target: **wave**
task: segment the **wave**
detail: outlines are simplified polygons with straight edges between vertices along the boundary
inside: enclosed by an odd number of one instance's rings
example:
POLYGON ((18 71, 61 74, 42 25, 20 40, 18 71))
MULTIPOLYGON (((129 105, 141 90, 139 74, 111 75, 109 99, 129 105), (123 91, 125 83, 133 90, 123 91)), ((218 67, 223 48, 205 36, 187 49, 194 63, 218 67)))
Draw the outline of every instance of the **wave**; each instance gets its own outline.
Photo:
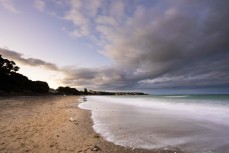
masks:
POLYGON ((203 153, 203 147, 212 150, 219 148, 223 145, 229 145, 229 122, 228 124, 229 116, 229 105, 228 100, 224 101, 218 100, 190 98, 181 97, 177 98, 144 96, 136 96, 132 97, 128 96, 124 96, 120 97, 116 96, 94 96, 90 97, 87 97, 87 101, 78 105, 82 108, 92 110, 92 118, 94 122, 94 129, 109 141, 119 145, 144 148, 149 149, 161 147, 168 145, 178 146, 187 150, 201 150, 203 153))

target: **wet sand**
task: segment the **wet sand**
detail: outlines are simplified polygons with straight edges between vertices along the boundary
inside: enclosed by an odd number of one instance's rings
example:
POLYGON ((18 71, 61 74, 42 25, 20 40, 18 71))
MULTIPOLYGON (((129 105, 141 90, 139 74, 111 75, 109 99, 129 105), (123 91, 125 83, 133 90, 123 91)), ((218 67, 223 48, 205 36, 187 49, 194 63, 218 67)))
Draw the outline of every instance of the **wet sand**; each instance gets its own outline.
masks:
POLYGON ((90 111, 84 110, 78 108, 78 101, 79 97, 75 96, 47 96, 43 97, 39 96, 33 97, 0 97, 0 153, 13 153, 15 152, 20 153, 24 152, 43 153, 47 152, 52 153, 64 152, 85 153, 91 153, 95 152, 102 153, 141 153, 177 153, 182 152, 177 150, 150 150, 127 148, 115 145, 105 140, 97 134, 95 132, 92 127, 93 123, 90 117, 91 115, 90 111))

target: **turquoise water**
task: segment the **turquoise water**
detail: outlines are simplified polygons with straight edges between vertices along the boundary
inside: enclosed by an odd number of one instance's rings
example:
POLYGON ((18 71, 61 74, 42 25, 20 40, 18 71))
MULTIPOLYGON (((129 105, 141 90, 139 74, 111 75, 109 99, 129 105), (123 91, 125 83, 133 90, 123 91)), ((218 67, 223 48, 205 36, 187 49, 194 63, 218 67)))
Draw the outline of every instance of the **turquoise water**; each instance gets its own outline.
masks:
POLYGON ((153 149, 168 146, 178 147, 187 152, 194 152, 201 153, 206 152, 225 153, 229 152, 229 95, 162 95, 160 96, 87 96, 87 101, 80 104, 79 106, 84 109, 92 110, 92 118, 94 122, 93 128, 107 140, 119 145, 137 148, 153 149))

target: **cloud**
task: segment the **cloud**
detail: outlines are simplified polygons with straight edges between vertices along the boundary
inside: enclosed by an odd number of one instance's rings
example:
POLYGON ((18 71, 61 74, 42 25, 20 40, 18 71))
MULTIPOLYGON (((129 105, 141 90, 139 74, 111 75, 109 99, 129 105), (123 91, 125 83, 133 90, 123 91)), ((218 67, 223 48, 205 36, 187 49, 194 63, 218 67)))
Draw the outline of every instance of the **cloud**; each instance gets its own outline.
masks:
POLYGON ((17 13, 16 14, 20 12, 15 6, 15 4, 11 1, 13 0, 0 0, 0 4, 7 10, 13 13, 17 13))
POLYGON ((101 25, 105 25, 116 26, 117 24, 114 18, 106 16, 100 16, 96 18, 96 23, 101 25))
POLYGON ((85 87, 90 87, 95 89, 99 86, 105 86, 105 84, 109 84, 112 82, 118 86, 118 80, 121 80, 121 76, 119 75, 118 71, 113 68, 106 68, 108 67, 96 69, 87 68, 83 68, 65 67, 61 68, 54 64, 39 59, 31 58, 25 58, 23 57, 24 55, 15 51, 10 50, 8 49, 0 48, 0 55, 2 55, 4 59, 5 58, 21 63, 23 65, 28 65, 34 67, 42 67, 48 70, 56 71, 61 73, 64 74, 65 78, 63 80, 59 80, 59 82, 63 85, 73 86, 82 87, 87 86, 85 87), (109 76, 112 74, 112 77, 109 76))
POLYGON ((69 2, 70 10, 67 11, 65 17, 64 15, 64 19, 70 21, 76 26, 75 30, 70 34, 77 37, 81 37, 88 36, 91 32, 91 27, 90 27, 92 23, 91 22, 90 17, 92 17, 96 16, 98 10, 101 4, 101 0, 80 0, 74 1, 76 0, 70 0, 69 2), (91 5, 88 5, 89 4, 91 5))
MULTIPOLYGON (((102 0, 97 1, 83 0, 73 1, 68 1, 69 10, 65 12, 64 19, 73 23, 74 27, 72 35, 79 37, 93 37, 98 42, 103 42, 101 46, 103 50, 99 51, 112 61, 114 65, 96 68, 76 68, 72 67, 64 68, 55 68, 55 65, 43 61, 43 65, 49 67, 53 67, 66 74, 66 78, 61 83, 72 86, 81 86, 96 89, 110 89, 112 90, 127 89, 135 90, 142 89, 180 88, 201 87, 229 87, 229 71, 228 67, 229 63, 229 22, 227 22, 229 11, 227 6, 229 6, 229 1, 225 0, 218 1, 212 0, 195 0, 191 1, 187 0, 144 1, 116 0, 118 1, 102 0), (87 5, 91 2, 96 3, 92 5, 87 5)), ((16 58, 24 63, 37 64, 39 60, 35 62, 30 59, 24 59, 22 54, 17 54, 16 58)))
MULTIPOLYGON (((137 3, 127 12, 128 1, 118 1, 118 2, 114 1, 105 5, 99 9, 103 10, 96 18, 95 23, 96 27, 94 30, 99 33, 102 41, 106 40, 107 43, 103 46, 103 54, 112 60, 114 64, 112 68, 103 68, 95 70, 87 69, 83 69, 71 75, 67 80, 68 83, 88 85, 93 84, 99 87, 110 89, 124 89, 147 88, 151 89, 156 88, 191 87, 224 86, 229 85, 228 76, 229 78, 229 71, 227 67, 229 54, 229 41, 228 37, 229 31, 229 22, 226 22, 229 14, 228 8, 229 2, 225 0, 221 1, 207 0, 209 1, 191 1, 185 0, 181 2, 180 0, 166 1, 159 1, 153 4, 147 5, 143 3, 137 3)), ((91 26, 88 21, 86 26, 91 26)))
POLYGON ((93 68, 77 68, 79 69, 73 68, 69 68, 65 69, 66 78, 64 79, 62 83, 71 86, 76 86, 87 87, 93 89, 107 89, 107 87, 112 87, 112 89, 119 89, 127 82, 122 82, 126 80, 124 77, 125 77, 121 71, 122 70, 116 69, 113 67, 102 67, 100 68, 95 69, 93 68))
POLYGON ((42 11, 40 12, 44 11, 46 3, 45 5, 45 2, 42 0, 35 0, 34 3, 34 7, 40 11, 42 11))
POLYGON ((39 66, 49 70, 53 70, 56 71, 60 69, 54 64, 47 62, 44 61, 39 59, 31 58, 25 58, 24 59, 23 54, 17 53, 19 52, 13 51, 8 49, 0 48, 0 55, 2 55, 4 59, 5 58, 11 59, 24 65, 35 66, 39 66))

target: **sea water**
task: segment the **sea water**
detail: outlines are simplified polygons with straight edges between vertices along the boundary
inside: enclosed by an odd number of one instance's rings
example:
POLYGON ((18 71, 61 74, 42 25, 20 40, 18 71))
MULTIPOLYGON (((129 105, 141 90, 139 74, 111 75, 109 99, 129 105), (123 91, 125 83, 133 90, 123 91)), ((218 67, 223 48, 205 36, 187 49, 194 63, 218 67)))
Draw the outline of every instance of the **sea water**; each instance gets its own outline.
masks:
POLYGON ((172 95, 170 96, 165 96, 89 96, 84 98, 84 102, 79 105, 80 108, 91 110, 94 123, 93 127, 95 131, 101 135, 107 140, 119 145, 136 148, 154 149, 168 146, 177 147, 187 152, 204 153, 202 152, 225 153, 229 153, 229 95, 183 95, 177 96, 172 95))

